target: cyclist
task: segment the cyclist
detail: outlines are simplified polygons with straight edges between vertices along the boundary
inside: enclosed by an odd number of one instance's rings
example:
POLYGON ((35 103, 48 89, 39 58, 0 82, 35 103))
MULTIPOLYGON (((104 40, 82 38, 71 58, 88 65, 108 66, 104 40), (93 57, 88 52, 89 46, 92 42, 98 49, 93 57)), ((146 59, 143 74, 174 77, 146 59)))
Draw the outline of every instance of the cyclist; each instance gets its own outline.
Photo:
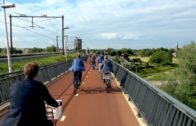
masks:
POLYGON ((48 120, 46 116, 46 113, 45 102, 49 105, 55 107, 59 107, 57 106, 61 104, 58 104, 52 97, 47 89, 44 84, 36 80, 37 75, 39 68, 39 66, 35 63, 29 63, 24 66, 24 68, 23 73, 25 77, 24 81, 17 82, 11 86, 10 93, 10 110, 8 114, 4 119, 0 125, 1 126, 41 126, 39 125, 46 126, 53 126, 53 125, 52 121, 48 120))
MULTIPOLYGON (((104 64, 101 71, 104 77, 104 74, 109 72, 109 73, 113 72, 113 66, 110 59, 109 60, 108 56, 105 56, 105 59, 104 64)), ((103 80, 104 82, 106 81, 104 80, 103 80)))
POLYGON ((99 72, 101 72, 101 66, 102 68, 104 57, 103 59, 102 55, 99 55, 97 59, 97 61, 99 65, 99 72))
MULTIPOLYGON (((73 73, 73 82, 77 81, 76 80, 77 75, 79 78, 79 83, 80 81, 81 83, 82 75, 82 71, 86 70, 85 69, 84 64, 81 58, 80 54, 79 54, 76 56, 78 57, 73 60, 71 68, 70 68, 73 73)), ((80 86, 80 84, 80 82, 79 84, 79 85, 74 85, 78 87, 80 86)))
POLYGON ((91 68, 95 69, 96 65, 96 56, 97 55, 93 54, 90 59, 91 67, 91 68))

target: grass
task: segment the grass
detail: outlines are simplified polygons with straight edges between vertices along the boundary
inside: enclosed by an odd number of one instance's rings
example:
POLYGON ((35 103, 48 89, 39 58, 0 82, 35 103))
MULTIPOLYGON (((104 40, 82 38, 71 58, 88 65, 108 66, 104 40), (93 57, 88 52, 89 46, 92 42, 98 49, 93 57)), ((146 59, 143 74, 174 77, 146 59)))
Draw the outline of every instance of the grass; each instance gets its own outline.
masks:
POLYGON ((175 66, 154 66, 151 68, 147 68, 138 70, 138 74, 142 77, 148 80, 153 81, 160 81, 165 80, 170 76, 171 76, 173 69, 174 69, 178 66, 173 65, 175 66))
MULTIPOLYGON (((29 62, 34 62, 39 64, 39 66, 45 66, 43 65, 53 64, 59 62, 65 61, 65 56, 63 55, 57 55, 59 56, 54 56, 45 58, 41 58, 29 60, 24 60, 13 63, 12 66, 13 72, 22 70, 24 65, 29 62)), ((0 63, 0 75, 8 73, 8 68, 7 63, 0 63)), ((74 59, 72 58, 76 57, 77 54, 73 53, 74 54, 68 54, 68 59, 74 59)))
MULTIPOLYGON (((138 75, 139 75, 144 78, 151 81, 161 81, 166 79, 170 76, 171 76, 173 69, 174 69, 178 66, 177 63, 178 65, 178 60, 175 58, 173 58, 173 65, 165 66, 157 65, 153 65, 153 67, 141 69, 138 69, 138 75)), ((135 58, 139 58, 141 59, 143 63, 147 63, 149 61, 149 57, 143 57, 133 56, 128 57, 131 59, 135 58)))
POLYGON ((149 61, 149 57, 143 57, 133 56, 129 56, 129 59, 138 58, 139 58, 143 61, 141 62, 145 62, 145 63, 149 61))

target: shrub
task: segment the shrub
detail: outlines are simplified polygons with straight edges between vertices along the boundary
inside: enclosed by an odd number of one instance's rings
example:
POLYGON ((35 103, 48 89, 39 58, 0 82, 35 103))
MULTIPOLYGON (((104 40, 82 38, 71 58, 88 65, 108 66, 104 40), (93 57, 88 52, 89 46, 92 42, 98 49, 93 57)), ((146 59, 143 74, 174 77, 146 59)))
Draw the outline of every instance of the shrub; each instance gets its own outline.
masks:
POLYGON ((152 54, 149 60, 150 63, 152 63, 164 65, 171 65, 172 61, 172 55, 168 52, 160 50, 161 51, 156 51, 156 52, 152 54))

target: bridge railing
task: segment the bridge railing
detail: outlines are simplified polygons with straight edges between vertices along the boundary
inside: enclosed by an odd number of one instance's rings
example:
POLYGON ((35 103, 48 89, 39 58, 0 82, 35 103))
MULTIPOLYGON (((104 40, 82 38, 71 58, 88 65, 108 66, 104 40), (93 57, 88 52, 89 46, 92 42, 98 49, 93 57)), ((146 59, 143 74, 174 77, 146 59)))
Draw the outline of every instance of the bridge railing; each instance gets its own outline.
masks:
MULTIPOLYGON (((66 62, 62 62, 54 64, 41 67, 39 71, 38 76, 37 76, 39 81, 44 82, 50 81, 52 78, 56 77, 62 73, 63 73, 68 70, 68 69, 71 65, 71 60, 70 60, 66 62)), ((7 74, 1 78, 0 79, 0 105, 5 104, 3 103, 8 102, 9 98, 9 91, 10 87, 14 82, 23 80, 24 79, 24 75, 23 75, 22 71, 19 71, 19 72, 7 74)))
POLYGON ((136 106, 138 110, 138 114, 144 117, 148 124, 154 126, 196 126, 196 111, 190 108, 177 100, 159 89, 135 74, 127 69, 123 67, 115 62, 113 62, 112 61, 114 74, 122 87, 124 90, 128 95, 130 100, 133 101, 136 106))
MULTIPOLYGON (((60 55, 62 53, 59 52, 57 53, 41 53, 35 54, 37 53, 33 54, 27 54, 15 55, 11 55, 12 61, 13 62, 15 62, 25 60, 29 60, 43 58, 54 56, 60 55)), ((5 56, 0 56, 0 62, 7 62, 7 57, 5 56)))

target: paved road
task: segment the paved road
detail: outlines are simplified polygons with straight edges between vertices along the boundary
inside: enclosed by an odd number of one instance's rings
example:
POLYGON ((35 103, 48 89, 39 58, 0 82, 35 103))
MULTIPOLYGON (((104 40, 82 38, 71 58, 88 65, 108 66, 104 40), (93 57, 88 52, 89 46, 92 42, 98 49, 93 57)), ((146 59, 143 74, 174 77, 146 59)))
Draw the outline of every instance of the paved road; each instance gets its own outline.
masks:
POLYGON ((121 89, 118 87, 114 79, 112 79, 112 90, 110 93, 106 93, 104 84, 102 81, 101 76, 97 69, 92 71, 87 64, 86 66, 86 70, 83 74, 83 79, 82 84, 79 90, 77 95, 73 94, 72 79, 72 73, 67 73, 56 80, 49 85, 48 88, 51 94, 57 99, 61 99, 63 102, 63 113, 61 119, 56 122, 56 126, 139 126, 139 124, 122 93, 121 89))
POLYGON ((62 118, 56 124, 56 126, 139 126, 137 120, 123 95, 121 89, 117 85, 114 79, 112 81, 112 90, 110 93, 106 93, 105 86, 102 81, 100 73, 96 70, 87 69, 83 77, 83 81, 81 86, 76 95, 73 94, 73 88, 71 84, 72 78, 72 74, 68 73, 53 84, 49 86, 49 90, 55 98, 63 99, 63 111, 62 118))

